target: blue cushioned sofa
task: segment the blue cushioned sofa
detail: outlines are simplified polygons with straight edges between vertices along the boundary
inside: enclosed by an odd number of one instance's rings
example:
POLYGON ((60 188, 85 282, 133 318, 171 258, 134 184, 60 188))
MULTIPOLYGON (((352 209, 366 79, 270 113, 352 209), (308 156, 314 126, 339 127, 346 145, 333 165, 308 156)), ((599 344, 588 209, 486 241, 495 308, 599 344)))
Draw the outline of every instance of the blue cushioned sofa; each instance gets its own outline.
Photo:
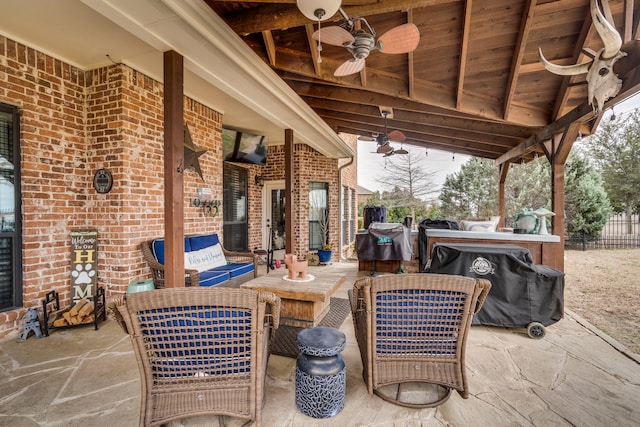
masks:
MULTIPOLYGON (((258 256, 252 253, 236 252, 228 251, 222 247, 217 234, 206 234, 206 235, 184 236, 185 260, 185 286, 212 286, 239 287, 240 284, 257 277, 257 270, 258 256)), ((164 288, 164 272, 165 256, 164 251, 165 243, 164 239, 154 239, 140 243, 143 255, 151 270, 156 288, 164 288)))

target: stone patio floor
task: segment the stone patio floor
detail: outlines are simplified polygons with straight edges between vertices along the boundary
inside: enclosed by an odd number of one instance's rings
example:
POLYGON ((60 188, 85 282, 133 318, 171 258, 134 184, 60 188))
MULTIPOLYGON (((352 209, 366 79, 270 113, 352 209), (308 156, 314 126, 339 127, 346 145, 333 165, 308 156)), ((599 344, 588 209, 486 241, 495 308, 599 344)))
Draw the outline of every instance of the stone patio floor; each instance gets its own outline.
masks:
MULTIPOLYGON (((390 404, 374 395, 368 395, 361 375, 362 367, 350 315, 340 328, 347 336, 347 345, 343 353, 347 366, 347 389, 344 411, 329 419, 313 419, 301 413, 295 406, 295 360, 279 356, 270 356, 262 423, 266 427, 363 426, 384 427, 459 426, 640 426, 640 356, 631 353, 573 313, 567 312, 563 320, 548 327, 546 336, 540 340, 529 339, 524 330, 478 326, 472 326, 469 336, 466 362, 470 393, 469 399, 462 399, 455 391, 447 402, 437 408, 416 410, 390 404)), ((47 338, 37 339, 32 335, 22 344, 13 339, 0 343, 0 426, 70 426, 113 427, 138 425, 140 398, 139 374, 129 339, 112 319, 101 323, 97 332, 91 327, 56 330, 47 338)), ((337 296, 346 298, 348 290, 356 278, 369 272, 358 272, 356 263, 335 263, 327 268, 345 272, 349 277, 337 296)), ((216 417, 176 420, 172 426, 219 426, 216 417)), ((241 425, 235 420, 227 419, 227 425, 241 425)), ((269 274, 285 274, 282 269, 269 274)))

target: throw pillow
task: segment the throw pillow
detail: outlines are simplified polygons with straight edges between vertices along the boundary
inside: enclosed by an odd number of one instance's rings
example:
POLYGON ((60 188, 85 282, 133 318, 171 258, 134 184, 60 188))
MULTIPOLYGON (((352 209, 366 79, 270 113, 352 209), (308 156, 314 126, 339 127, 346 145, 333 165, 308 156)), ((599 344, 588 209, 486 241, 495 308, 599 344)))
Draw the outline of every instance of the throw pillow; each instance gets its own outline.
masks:
POLYGON ((497 224, 497 221, 476 221, 462 220, 461 222, 463 230, 467 231, 484 232, 495 232, 497 224))
POLYGON ((225 258, 220 243, 212 246, 202 249, 185 253, 185 269, 195 269, 201 272, 222 266, 227 265, 227 262, 225 258))

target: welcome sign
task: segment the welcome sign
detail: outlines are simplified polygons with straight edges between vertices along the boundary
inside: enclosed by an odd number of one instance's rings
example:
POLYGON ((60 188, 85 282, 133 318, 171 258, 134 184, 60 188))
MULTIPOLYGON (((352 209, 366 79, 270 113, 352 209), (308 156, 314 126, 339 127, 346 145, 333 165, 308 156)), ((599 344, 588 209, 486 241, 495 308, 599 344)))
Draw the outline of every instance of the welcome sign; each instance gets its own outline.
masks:
POLYGON ((78 230, 70 232, 71 246, 71 297, 73 302, 82 299, 83 297, 92 298, 95 294, 97 284, 98 262, 97 258, 98 234, 97 230, 92 229, 90 230, 78 230))

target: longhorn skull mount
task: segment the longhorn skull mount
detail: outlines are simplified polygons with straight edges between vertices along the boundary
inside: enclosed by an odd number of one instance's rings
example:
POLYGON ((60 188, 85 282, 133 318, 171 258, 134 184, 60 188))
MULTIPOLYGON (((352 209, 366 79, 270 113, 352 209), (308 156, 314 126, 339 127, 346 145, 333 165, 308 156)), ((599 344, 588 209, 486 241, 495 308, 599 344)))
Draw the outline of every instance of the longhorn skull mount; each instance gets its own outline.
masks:
POLYGON ((551 63, 544 57, 539 47, 539 57, 545 68, 554 74, 566 76, 586 73, 586 80, 588 84, 588 101, 594 110, 594 114, 601 112, 606 101, 616 96, 622 88, 622 81, 613 70, 613 65, 620 59, 628 54, 621 51, 622 39, 614 26, 607 21, 597 4, 597 0, 590 0, 590 10, 594 26, 601 38, 604 45, 589 62, 567 66, 562 66, 551 63))

